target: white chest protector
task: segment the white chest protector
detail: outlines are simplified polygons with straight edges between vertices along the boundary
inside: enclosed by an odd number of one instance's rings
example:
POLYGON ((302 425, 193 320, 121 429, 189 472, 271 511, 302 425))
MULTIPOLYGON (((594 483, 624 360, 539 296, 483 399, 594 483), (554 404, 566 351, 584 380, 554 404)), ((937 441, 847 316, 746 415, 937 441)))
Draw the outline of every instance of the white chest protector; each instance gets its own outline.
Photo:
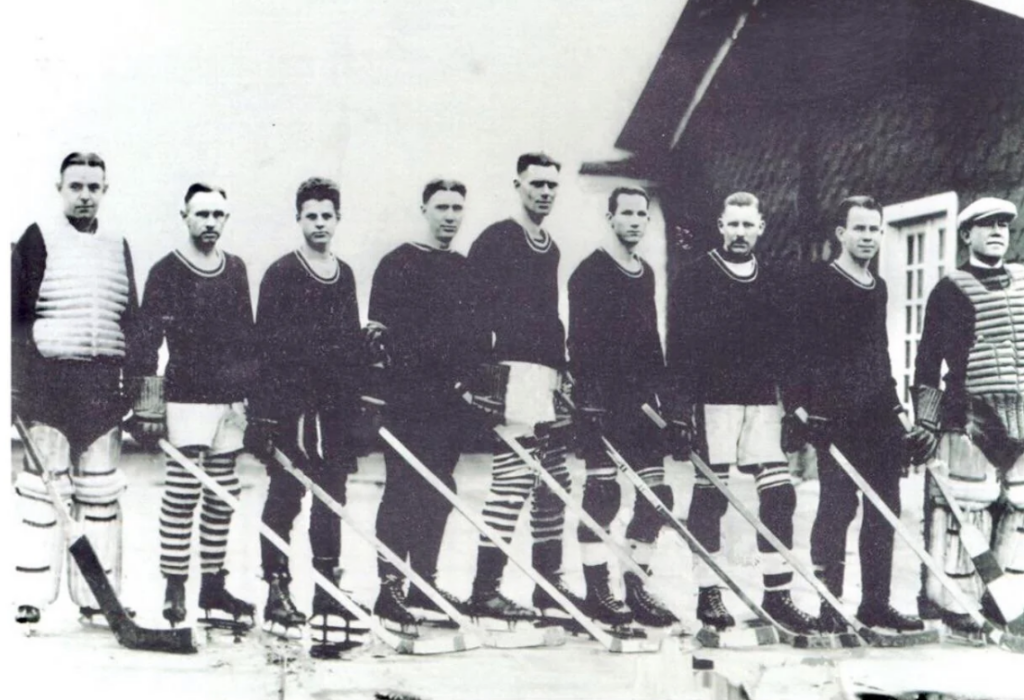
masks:
POLYGON ((975 311, 974 337, 968 360, 965 387, 970 394, 1019 393, 1024 386, 1024 266, 1017 264, 1006 264, 1007 280, 999 286, 986 286, 968 272, 957 270, 950 273, 949 277, 969 299, 975 311))
POLYGON ((123 358, 125 354, 125 336, 120 322, 129 302, 129 284, 122 237, 97 232, 93 234, 80 233, 65 221, 41 230, 46 248, 46 266, 36 306, 37 318, 33 325, 33 339, 38 350, 44 358, 67 360, 89 360, 102 357, 123 358))

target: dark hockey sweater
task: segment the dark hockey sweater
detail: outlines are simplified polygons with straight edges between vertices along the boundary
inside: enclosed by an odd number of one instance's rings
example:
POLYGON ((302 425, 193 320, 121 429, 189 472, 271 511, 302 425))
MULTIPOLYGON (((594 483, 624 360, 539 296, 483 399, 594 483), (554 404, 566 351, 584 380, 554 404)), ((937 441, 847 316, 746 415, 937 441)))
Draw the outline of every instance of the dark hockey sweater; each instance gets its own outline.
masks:
POLYGON ((626 272, 605 250, 597 250, 581 262, 569 279, 569 330, 568 345, 571 370, 581 398, 612 411, 635 411, 659 389, 664 377, 664 361, 657 324, 654 272, 645 261, 639 273, 626 272))
POLYGON ((869 288, 857 282, 834 264, 814 266, 795 288, 798 295, 796 302, 796 344, 785 394, 787 409, 804 406, 810 414, 855 421, 874 411, 891 411, 899 404, 889 358, 886 322, 887 289, 884 280, 876 277, 874 285, 869 288))
POLYGON ((468 261, 461 254, 408 243, 399 246, 383 257, 375 272, 371 292, 369 318, 387 326, 386 344, 392 361, 388 386, 388 403, 396 408, 444 411, 459 399, 454 391, 455 383, 465 379, 467 371, 480 362, 486 354, 486 339, 475 325, 472 310, 468 261))
POLYGON ((745 405, 767 405, 776 403, 781 370, 786 318, 780 308, 780 280, 759 262, 750 278, 739 278, 726 268, 718 250, 697 259, 681 272, 670 293, 672 314, 668 321, 666 350, 668 370, 677 388, 677 398, 684 402, 745 405))
POLYGON ((472 245, 469 258, 475 296, 475 312, 483 330, 495 333, 493 356, 494 361, 518 361, 536 363, 559 369, 565 365, 565 331, 558 313, 558 269, 560 254, 558 247, 550 237, 540 246, 530 240, 523 228, 511 218, 489 226, 472 245))
POLYGON ((175 251, 155 263, 146 281, 141 310, 142 329, 139 359, 132 367, 132 374, 142 376, 155 374, 158 366, 158 351, 163 339, 167 339, 169 358, 165 373, 165 397, 167 401, 189 403, 229 403, 243 400, 252 381, 255 366, 253 315, 245 264, 239 257, 223 252, 223 264, 215 272, 205 272, 196 268, 175 251))
POLYGON ((283 419, 311 410, 331 407, 354 412, 358 406, 357 386, 365 363, 354 276, 350 267, 339 259, 336 274, 329 278, 319 277, 297 250, 275 261, 268 269, 260 285, 256 327, 256 342, 259 364, 258 376, 250 394, 250 405, 254 415, 283 419))

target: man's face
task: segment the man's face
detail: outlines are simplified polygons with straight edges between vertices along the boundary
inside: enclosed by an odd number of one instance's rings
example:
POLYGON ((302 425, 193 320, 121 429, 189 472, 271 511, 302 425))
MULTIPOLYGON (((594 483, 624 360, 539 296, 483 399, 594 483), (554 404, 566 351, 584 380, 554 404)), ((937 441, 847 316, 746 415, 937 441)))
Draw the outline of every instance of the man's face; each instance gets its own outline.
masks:
POLYGON ((421 210, 428 224, 431 236, 437 241, 445 245, 449 244, 461 227, 464 214, 464 196, 458 192, 447 190, 440 190, 433 193, 428 201, 421 206, 421 210))
POLYGON ((878 253, 883 234, 881 213, 875 210, 861 207, 853 207, 848 211, 846 227, 841 226, 837 228, 836 235, 843 249, 847 252, 856 260, 864 262, 869 261, 878 253))
POLYGON ((607 214, 612 231, 620 242, 628 248, 636 246, 644 237, 649 220, 648 204, 646 198, 638 194, 627 193, 618 195, 616 212, 607 214))
POLYGON ((297 218, 304 237, 308 245, 315 250, 322 252, 327 250, 334 235, 340 220, 340 215, 335 208, 333 202, 329 200, 307 200, 302 203, 297 218))
POLYGON ((765 225, 763 219, 756 206, 749 205, 727 205, 718 221, 718 228, 723 237, 723 247, 726 251, 739 254, 745 254, 752 253, 758 238, 763 231, 765 225))
POLYGON ((559 170, 554 166, 529 165, 519 176, 514 183, 526 211, 540 217, 546 217, 552 209, 556 196, 559 183, 559 170))
POLYGON ((192 240, 196 247, 202 250, 209 250, 213 248, 218 240, 229 216, 226 200, 219 192, 197 192, 190 200, 181 215, 187 226, 192 240))
POLYGON ((65 169, 57 186, 58 191, 62 197, 64 215, 69 218, 78 219, 92 219, 97 216, 100 203, 107 190, 104 170, 98 166, 80 165, 72 165, 65 169))
POLYGON ((1002 259, 1006 254, 1009 243, 1009 217, 1005 215, 996 215, 974 221, 964 236, 972 254, 993 259, 1002 259))

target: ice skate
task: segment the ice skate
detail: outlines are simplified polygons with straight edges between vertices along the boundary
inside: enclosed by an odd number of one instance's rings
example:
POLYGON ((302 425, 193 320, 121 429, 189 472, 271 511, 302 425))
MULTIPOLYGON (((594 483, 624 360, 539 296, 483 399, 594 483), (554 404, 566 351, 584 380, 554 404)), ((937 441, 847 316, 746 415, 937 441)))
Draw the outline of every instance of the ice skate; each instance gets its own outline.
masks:
POLYGON ((587 593, 581 608, 583 612, 596 621, 612 627, 620 627, 630 624, 633 620, 634 616, 633 612, 625 602, 616 598, 611 591, 609 583, 609 574, 607 564, 591 566, 584 566, 584 574, 587 584, 587 593))
MULTIPOLYGON (((456 623, 449 618, 446 613, 420 589, 414 585, 410 589, 405 601, 406 606, 421 622, 437 626, 452 627, 457 627, 456 623)), ((435 582, 430 582, 439 595, 460 613, 466 615, 470 614, 467 602, 460 600, 454 595, 438 587, 435 582)))
MULTIPOLYGON (((553 617, 562 618, 568 615, 559 602, 539 585, 534 588, 532 600, 534 606, 540 613, 541 617, 553 617)), ((568 586, 560 575, 553 575, 547 577, 553 586, 576 607, 581 609, 585 605, 584 600, 574 593, 568 586)))
POLYGON ((185 585, 186 577, 179 575, 169 575, 165 577, 167 581, 163 611, 163 616, 170 624, 173 627, 184 621, 186 616, 185 595, 185 585))
POLYGON ((924 630, 924 624, 919 618, 902 614, 889 604, 879 605, 861 606, 855 617, 868 627, 879 627, 901 632, 915 632, 924 630))
POLYGON ((496 589, 474 592, 467 604, 468 613, 485 629, 500 631, 513 630, 518 623, 531 624, 538 620, 539 616, 536 610, 522 606, 507 598, 496 589))
POLYGON ((199 608, 204 611, 204 617, 199 621, 210 627, 230 630, 235 636, 237 641, 239 636, 250 630, 254 623, 255 606, 232 595, 225 587, 225 579, 228 572, 222 569, 216 573, 203 573, 199 597, 199 608))
POLYGON ((263 630, 275 636, 287 639, 300 639, 302 635, 302 629, 306 622, 306 616, 298 610, 290 595, 290 577, 286 572, 272 574, 268 583, 268 596, 263 615, 264 619, 263 630))
POLYGON ((762 603, 762 607, 769 616, 773 618, 776 622, 794 633, 803 635, 812 634, 817 631, 817 622, 812 616, 806 613, 795 605, 789 590, 765 591, 762 603))
POLYGON ((394 574, 387 574, 382 579, 379 593, 372 612, 379 617, 382 623, 386 628, 412 638, 418 636, 417 626, 417 618, 405 607, 405 598, 402 578, 394 574))
POLYGON ((636 624, 656 628, 667 628, 679 623, 679 619, 660 602, 644 585, 641 579, 635 573, 627 572, 624 577, 626 589, 626 602, 632 610, 636 624))
MULTIPOLYGON (((370 630, 367 625, 320 587, 316 585, 313 597, 311 614, 308 624, 312 645, 309 653, 315 658, 338 659, 342 653, 362 646, 368 643, 370 638, 370 630)), ((314 566, 321 574, 333 582, 340 588, 341 575, 332 562, 315 559, 314 566)), ((369 610, 360 605, 368 616, 372 614, 369 610)))
POLYGON ((723 602, 720 589, 716 587, 704 587, 699 589, 697 612, 697 618, 702 624, 719 632, 729 629, 736 625, 735 619, 728 611, 723 602))
POLYGON ((39 608, 29 605, 19 605, 15 617, 15 621, 19 624, 34 625, 39 623, 41 619, 41 612, 39 608))

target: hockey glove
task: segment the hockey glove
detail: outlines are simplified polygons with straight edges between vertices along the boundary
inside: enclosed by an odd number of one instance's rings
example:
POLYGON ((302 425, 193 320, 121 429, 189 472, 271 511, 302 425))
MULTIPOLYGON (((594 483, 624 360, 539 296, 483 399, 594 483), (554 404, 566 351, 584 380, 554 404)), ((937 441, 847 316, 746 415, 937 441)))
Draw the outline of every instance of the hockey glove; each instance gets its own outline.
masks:
POLYGON ((794 414, 787 414, 782 420, 781 449, 786 453, 799 452, 808 442, 817 448, 826 449, 832 443, 831 432, 831 421, 825 417, 813 415, 808 415, 805 422, 794 414))
POLYGON ((372 365, 379 364, 386 366, 390 365, 390 357, 386 348, 387 327, 378 322, 370 320, 363 329, 365 350, 368 358, 368 363, 372 365))
POLYGON ((244 437, 244 449, 262 461, 272 459, 280 435, 280 425, 277 420, 261 417, 254 417, 250 416, 247 420, 247 424, 244 437))
POLYGON ((668 446, 669 452, 673 458, 678 461, 689 461, 691 452, 693 437, 693 426, 691 421, 687 418, 674 418, 668 424, 668 446))
POLYGON ((926 463, 934 453, 936 449, 938 441, 936 434, 930 430, 920 425, 914 425, 906 434, 904 438, 904 442, 911 464, 916 465, 920 465, 926 463))
POLYGON ((497 424, 503 422, 505 406, 505 394, 508 381, 509 369, 507 365, 499 364, 482 364, 470 371, 464 379, 455 385, 456 390, 464 400, 479 411, 489 423, 497 424))
POLYGON ((166 405, 164 397, 162 376, 138 377, 129 383, 135 396, 132 414, 125 422, 124 427, 145 450, 155 450, 160 439, 166 437, 166 405))

